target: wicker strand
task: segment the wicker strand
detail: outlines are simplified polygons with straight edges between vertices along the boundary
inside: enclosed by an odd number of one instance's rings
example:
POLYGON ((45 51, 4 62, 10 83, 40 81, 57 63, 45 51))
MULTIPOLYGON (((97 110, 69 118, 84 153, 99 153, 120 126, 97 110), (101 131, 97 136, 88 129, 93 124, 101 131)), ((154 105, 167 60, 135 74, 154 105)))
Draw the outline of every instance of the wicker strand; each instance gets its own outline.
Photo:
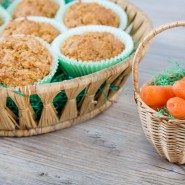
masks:
MULTIPOLYGON (((115 87, 119 87, 120 90, 121 88, 125 82, 126 82, 128 78, 130 73, 131 73, 132 67, 131 69, 131 64, 130 67, 129 67, 122 72, 120 76, 119 74, 119 76, 116 80, 116 81, 111 84, 115 87)), ((118 92, 116 91, 111 91, 109 94, 109 99, 112 100, 112 97, 118 92)))
POLYGON ((62 121, 64 121, 76 118, 78 116, 78 112, 76 99, 79 94, 84 90, 86 86, 83 85, 79 83, 76 88, 70 89, 65 90, 66 94, 68 98, 68 100, 66 104, 62 113, 62 115, 60 119, 62 121))
POLYGON ((118 74, 115 74, 111 76, 106 80, 106 84, 104 88, 103 86, 102 93, 100 95, 99 99, 98 97, 98 102, 96 106, 96 108, 98 108, 102 106, 106 101, 110 101, 108 97, 107 99, 105 96, 109 97, 109 94, 110 86, 120 74, 121 73, 116 73, 118 74))
POLYGON ((90 84, 87 90, 87 93, 82 102, 80 110, 80 115, 82 115, 88 112, 89 112, 95 108, 95 102, 94 104, 95 95, 101 85, 103 84, 104 80, 105 79, 101 80, 98 80, 97 78, 97 82, 93 83, 90 84))
POLYGON ((38 127, 41 128, 48 126, 54 125, 58 123, 59 121, 57 114, 57 112, 52 102, 54 98, 60 91, 61 87, 58 85, 59 86, 55 86, 55 88, 48 87, 48 89, 42 88, 42 86, 38 86, 37 89, 37 93, 40 97, 43 103, 43 108, 40 120, 39 121, 38 127))
POLYGON ((29 96, 26 92, 26 89, 23 88, 22 90, 18 89, 19 92, 19 90, 26 96, 23 96, 12 91, 13 90, 8 90, 8 94, 13 100, 16 104, 19 110, 20 115, 19 120, 19 125, 20 129, 26 129, 37 128, 37 125, 35 121, 34 122, 35 115, 34 117, 34 112, 30 104, 30 100, 29 96))
POLYGON ((1 122, 0 126, 0 130, 15 130, 15 127, 18 127, 16 120, 14 118, 16 117, 13 117, 13 112, 11 115, 11 111, 10 113, 6 108, 6 105, 7 93, 6 89, 2 89, 1 87, 1 90, 0 95, 1 93, 0 100, 0 124, 1 122))

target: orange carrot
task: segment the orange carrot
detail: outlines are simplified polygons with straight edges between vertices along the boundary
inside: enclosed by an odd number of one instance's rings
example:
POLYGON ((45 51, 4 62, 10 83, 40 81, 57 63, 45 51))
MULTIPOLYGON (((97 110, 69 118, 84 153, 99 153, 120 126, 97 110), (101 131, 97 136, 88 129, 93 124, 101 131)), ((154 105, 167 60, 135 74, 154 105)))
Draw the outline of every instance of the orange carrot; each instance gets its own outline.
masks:
POLYGON ((146 86, 142 88, 141 93, 141 97, 142 99, 147 105, 152 106, 165 106, 167 102, 170 98, 175 97, 174 90, 173 92, 173 87, 171 86, 146 86))
POLYGON ((185 118, 185 100, 181 98, 177 97, 173 97, 175 98, 170 98, 172 99, 168 100, 167 104, 167 108, 170 114, 176 118, 183 119, 181 118, 185 118))
POLYGON ((185 79, 184 81, 182 80, 178 81, 177 80, 173 86, 173 88, 175 95, 181 98, 185 99, 185 79))

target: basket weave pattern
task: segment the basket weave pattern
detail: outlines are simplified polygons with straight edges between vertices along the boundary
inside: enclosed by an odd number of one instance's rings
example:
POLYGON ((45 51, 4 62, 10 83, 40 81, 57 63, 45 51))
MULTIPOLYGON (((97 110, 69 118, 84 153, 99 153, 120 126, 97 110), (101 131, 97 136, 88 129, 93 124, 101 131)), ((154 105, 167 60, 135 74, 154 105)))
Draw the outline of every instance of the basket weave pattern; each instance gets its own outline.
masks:
MULTIPOLYGON (((16 90, 27 96, 22 96, 14 92, 10 89, 0 87, 0 136, 19 136, 17 137, 36 135, 49 132, 68 127, 93 117, 105 110, 116 100, 121 90, 121 88, 117 91, 110 90, 110 85, 122 87, 127 79, 131 71, 133 58, 133 55, 129 59, 103 71, 86 76, 70 80, 57 83, 35 86, 21 87, 17 87, 16 90), (43 108, 41 116, 39 120, 36 120, 34 111, 30 103, 30 95, 37 94, 41 99, 43 104, 43 108), (63 90, 65 91, 67 98, 67 102, 61 112, 57 112, 52 102, 55 97, 63 90), (6 106, 7 97, 11 97, 17 106, 19 111, 19 117, 15 116, 6 106), (86 94, 78 104, 76 100, 77 97, 85 88, 86 94), (103 83, 106 83, 102 89, 103 93, 97 93, 98 90, 103 83)), ((130 33, 134 40, 137 41, 141 40, 152 28, 151 22, 145 14, 132 4, 122 0, 113 1, 119 4, 127 13, 129 17, 129 25, 130 33)))
MULTIPOLYGON (((145 37, 142 43, 140 43, 135 55, 133 67, 133 84, 135 92, 135 96, 134 96, 138 109, 143 129, 145 134, 147 138, 161 156, 169 160, 170 162, 174 163, 185 164, 185 120, 171 119, 165 116, 156 117, 156 111, 152 109, 143 102, 140 96, 140 91, 138 81, 138 64, 143 55, 143 53, 149 45, 151 40, 157 35, 166 30, 177 27, 185 26, 185 20, 165 25, 154 30, 145 37)), ((147 83, 147 84, 151 84, 151 81, 147 83)))

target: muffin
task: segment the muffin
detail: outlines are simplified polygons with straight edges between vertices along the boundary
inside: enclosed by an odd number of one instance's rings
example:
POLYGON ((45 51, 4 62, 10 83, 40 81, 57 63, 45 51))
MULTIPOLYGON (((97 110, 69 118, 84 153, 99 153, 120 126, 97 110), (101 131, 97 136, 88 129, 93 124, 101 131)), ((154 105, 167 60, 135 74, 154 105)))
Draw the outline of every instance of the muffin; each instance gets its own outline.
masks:
POLYGON ((49 83, 55 72, 58 66, 58 62, 57 59, 53 53, 53 51, 50 46, 46 42, 39 38, 31 36, 21 35, 14 35, 9 37, 1 38, 0 43, 0 83, 5 85, 9 87, 24 86, 37 84, 44 83, 49 83))
POLYGON ((127 16, 124 10, 116 4, 109 1, 99 0, 82 0, 82 2, 75 1, 64 7, 57 13, 56 17, 57 21, 61 22, 67 29, 74 28, 79 26, 94 25, 103 25, 110 26, 122 29, 126 29, 125 28, 127 24, 127 16))
POLYGON ((70 76, 75 77, 87 75, 94 72, 107 68, 116 64, 124 60, 129 57, 133 50, 134 46, 132 38, 125 32, 117 28, 106 26, 83 26, 76 28, 72 29, 59 36, 53 41, 52 45, 53 49, 59 57, 59 61, 61 65, 70 76))
POLYGON ((6 24, 10 19, 11 21, 11 17, 9 13, 1 6, 0 7, 0 29, 2 25, 3 27, 3 24, 6 24))
POLYGON ((17 34, 31 35, 42 38, 44 40, 49 43, 51 43, 57 36, 65 31, 65 29, 58 23, 54 20, 49 18, 33 16, 28 16, 30 17, 22 18, 18 18, 7 23, 4 27, 0 33, 1 36, 5 37, 17 34))
POLYGON ((84 61, 88 62, 90 61, 94 62, 109 59, 114 57, 120 54, 124 49, 124 44, 111 33, 107 32, 86 32, 80 35, 74 35, 68 38, 62 43, 61 50, 62 54, 67 57, 72 58, 78 61, 84 61))
POLYGON ((8 10, 14 19, 19 17, 36 16, 41 16, 51 18, 55 17, 56 14, 59 9, 64 6, 64 0, 16 0, 9 6, 8 10))

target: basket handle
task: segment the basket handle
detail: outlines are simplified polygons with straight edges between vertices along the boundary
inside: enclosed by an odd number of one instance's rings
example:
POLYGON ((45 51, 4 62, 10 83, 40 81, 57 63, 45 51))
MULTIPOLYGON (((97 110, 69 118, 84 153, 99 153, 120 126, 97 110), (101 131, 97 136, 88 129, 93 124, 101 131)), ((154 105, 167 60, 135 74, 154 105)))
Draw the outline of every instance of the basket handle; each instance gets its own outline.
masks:
POLYGON ((157 35, 166 30, 177 27, 185 26, 185 20, 181 21, 179 21, 168 24, 163 25, 157 28, 152 30, 143 40, 139 45, 134 57, 133 62, 132 70, 133 82, 134 91, 137 93, 140 93, 139 83, 138 74, 138 65, 142 58, 145 51, 150 44, 150 41, 157 35))

